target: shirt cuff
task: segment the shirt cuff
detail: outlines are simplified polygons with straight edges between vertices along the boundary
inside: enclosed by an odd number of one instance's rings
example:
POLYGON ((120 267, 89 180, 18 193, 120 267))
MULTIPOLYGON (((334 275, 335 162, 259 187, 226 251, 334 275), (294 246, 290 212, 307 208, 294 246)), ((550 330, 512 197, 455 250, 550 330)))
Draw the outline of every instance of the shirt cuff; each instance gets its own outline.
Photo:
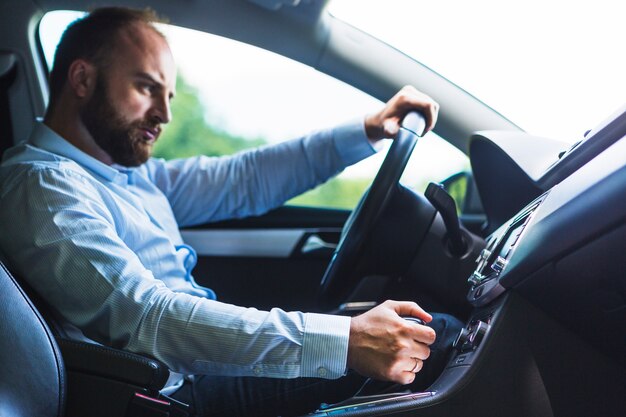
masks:
POLYGON ((315 377, 329 379, 335 379, 346 375, 348 346, 351 318, 346 316, 336 316, 311 313, 306 313, 305 326, 302 350, 301 377, 315 377))
POLYGON ((376 153, 376 149, 372 145, 366 135, 364 123, 363 119, 359 119, 339 126, 333 129, 333 136, 335 149, 346 166, 351 165, 376 153))

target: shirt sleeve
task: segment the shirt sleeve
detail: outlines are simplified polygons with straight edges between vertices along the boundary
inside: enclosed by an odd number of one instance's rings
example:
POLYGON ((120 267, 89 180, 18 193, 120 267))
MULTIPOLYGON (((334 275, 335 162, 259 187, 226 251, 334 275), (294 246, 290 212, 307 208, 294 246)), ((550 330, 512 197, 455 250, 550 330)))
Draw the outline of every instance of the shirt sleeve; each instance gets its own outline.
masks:
POLYGON ((296 196, 326 181, 347 167, 375 153, 374 149, 367 139, 362 119, 328 130, 319 131, 298 139, 246 151, 228 157, 197 157, 171 161, 151 160, 146 166, 148 174, 169 200, 178 223, 182 227, 214 221, 262 214, 296 196))
POLYGON ((0 201, 0 219, 4 228, 0 242, 11 268, 20 273, 61 317, 81 329, 86 336, 100 343, 152 356, 164 362, 173 371, 190 374, 240 375, 290 378, 314 376, 337 378, 345 373, 350 318, 277 310, 266 311, 239 307, 170 290, 145 267, 120 237, 118 213, 107 204, 105 189, 95 180, 72 171, 42 168, 11 173, 11 185, 4 184, 0 201))

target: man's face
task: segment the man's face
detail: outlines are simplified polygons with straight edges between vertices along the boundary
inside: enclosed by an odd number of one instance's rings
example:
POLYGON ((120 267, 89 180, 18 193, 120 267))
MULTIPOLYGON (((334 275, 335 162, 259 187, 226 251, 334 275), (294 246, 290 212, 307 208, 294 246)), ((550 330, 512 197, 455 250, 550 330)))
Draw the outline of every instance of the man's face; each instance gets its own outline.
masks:
POLYGON ((138 26, 121 33, 118 37, 120 43, 105 57, 106 63, 98 68, 98 75, 92 95, 80 111, 80 118, 98 146, 110 156, 113 162, 125 166, 138 166, 146 162, 151 155, 153 146, 161 132, 161 125, 169 122, 171 116, 169 103, 174 94, 176 74, 174 61, 166 41, 150 27, 138 26))

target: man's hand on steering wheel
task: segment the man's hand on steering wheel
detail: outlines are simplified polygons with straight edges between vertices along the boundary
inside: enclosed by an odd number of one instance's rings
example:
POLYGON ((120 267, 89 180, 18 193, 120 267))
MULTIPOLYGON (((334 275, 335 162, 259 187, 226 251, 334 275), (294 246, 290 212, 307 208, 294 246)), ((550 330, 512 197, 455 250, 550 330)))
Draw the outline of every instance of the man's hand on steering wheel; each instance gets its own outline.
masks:
POLYGON ((369 189, 365 192, 359 203, 345 223, 340 240, 322 279, 318 298, 321 305, 332 308, 345 301, 365 273, 360 268, 360 261, 366 248, 372 243, 371 238, 379 219, 394 196, 400 192, 399 181, 419 136, 421 136, 434 126, 437 118, 439 106, 434 100, 410 86, 406 86, 390 99, 382 110, 365 118, 365 129, 370 140, 374 141, 385 138, 395 139, 369 189))
POLYGON ((375 141, 386 138, 395 138, 399 130, 401 121, 406 114, 412 110, 417 110, 424 116, 426 123, 424 134, 431 130, 437 121, 439 106, 432 98, 416 89, 412 86, 405 86, 389 100, 379 112, 365 117, 365 130, 367 135, 370 140, 375 141))

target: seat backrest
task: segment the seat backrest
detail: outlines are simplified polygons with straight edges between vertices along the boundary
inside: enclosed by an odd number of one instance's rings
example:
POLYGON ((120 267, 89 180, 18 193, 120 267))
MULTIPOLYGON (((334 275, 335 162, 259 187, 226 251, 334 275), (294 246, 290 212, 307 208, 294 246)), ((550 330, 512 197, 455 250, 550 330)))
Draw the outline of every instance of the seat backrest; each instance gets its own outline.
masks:
POLYGON ((63 416, 65 404, 65 371, 62 358, 58 347, 50 330, 41 316, 25 293, 8 271, 4 265, 0 262, 0 416, 23 417, 30 417, 34 416, 47 417, 63 416))
MULTIPOLYGON (((60 351, 49 328, 29 298, 3 264, 0 261, 0 416, 23 417, 52 417, 63 416, 65 409, 65 371, 60 351)), ((0 52, 0 155, 14 143, 13 115, 11 111, 10 92, 17 75, 17 59, 14 53, 0 52)))

